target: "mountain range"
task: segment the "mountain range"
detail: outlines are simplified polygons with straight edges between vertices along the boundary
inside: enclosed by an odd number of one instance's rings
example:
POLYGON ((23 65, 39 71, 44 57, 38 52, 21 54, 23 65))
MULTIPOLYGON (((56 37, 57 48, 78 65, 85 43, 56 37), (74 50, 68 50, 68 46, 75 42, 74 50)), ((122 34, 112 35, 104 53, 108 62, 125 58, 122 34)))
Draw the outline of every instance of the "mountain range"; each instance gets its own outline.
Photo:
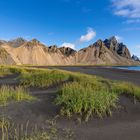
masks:
POLYGON ((102 65, 100 64, 109 65, 140 65, 140 62, 138 57, 134 55, 133 54, 132 58, 129 50, 126 45, 122 44, 124 43, 119 43, 115 37, 114 36, 112 37, 103 41, 104 40, 99 40, 96 42, 90 45, 89 46, 78 51, 75 50, 66 46, 60 47, 55 46, 57 45, 51 46, 47 46, 43 44, 36 39, 34 39, 30 41, 28 41, 22 38, 18 38, 10 41, 0 40, 0 64, 15 64, 20 65, 24 64, 43 65, 85 65, 89 64, 94 65, 102 65))

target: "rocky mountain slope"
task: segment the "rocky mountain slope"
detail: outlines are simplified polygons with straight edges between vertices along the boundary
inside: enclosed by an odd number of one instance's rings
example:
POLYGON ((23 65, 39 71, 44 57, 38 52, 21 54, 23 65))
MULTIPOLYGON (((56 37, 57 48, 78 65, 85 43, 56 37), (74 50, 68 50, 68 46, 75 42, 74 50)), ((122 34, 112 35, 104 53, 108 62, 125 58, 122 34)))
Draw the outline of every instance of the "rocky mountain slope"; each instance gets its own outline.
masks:
POLYGON ((134 61, 140 61, 140 60, 137 56, 133 55, 132 58, 134 61))
POLYGON ((8 41, 0 41, 0 64, 17 64, 19 65, 24 64, 45 65, 65 65, 86 64, 102 64, 123 65, 136 65, 140 64, 140 62, 139 61, 134 59, 134 57, 131 58, 131 55, 126 45, 123 44, 118 42, 115 37, 111 37, 111 38, 104 40, 106 41, 99 40, 93 44, 86 48, 84 48, 78 51, 72 49, 66 46, 59 48, 56 46, 46 46, 37 40, 35 39, 28 41, 22 38, 18 38, 14 40, 8 41))

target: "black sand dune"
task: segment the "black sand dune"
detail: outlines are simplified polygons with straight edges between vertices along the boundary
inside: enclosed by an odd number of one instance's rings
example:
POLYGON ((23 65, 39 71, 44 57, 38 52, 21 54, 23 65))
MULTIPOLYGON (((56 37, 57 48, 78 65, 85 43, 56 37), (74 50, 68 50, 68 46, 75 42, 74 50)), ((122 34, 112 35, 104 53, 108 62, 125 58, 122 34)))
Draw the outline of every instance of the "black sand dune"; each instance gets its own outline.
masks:
MULTIPOLYGON (((95 116, 88 123, 82 122, 80 125, 74 118, 70 119, 59 117, 57 119, 57 124, 60 129, 69 128, 74 132, 74 140, 140 140, 140 103, 138 102, 134 103, 133 99, 125 96, 121 96, 118 104, 120 106, 117 110, 113 112, 112 117, 105 117, 104 119, 100 119, 95 116)), ((29 88, 30 94, 31 94, 38 98, 38 100, 34 102, 30 102, 12 103, 5 108, 0 107, 0 115, 4 114, 9 117, 15 122, 25 124, 28 120, 32 124, 36 124, 41 127, 45 125, 44 122, 45 120, 54 118, 59 113, 60 107, 55 106, 53 102, 56 96, 58 89, 60 85, 47 89, 43 89, 29 88)), ((59 68, 68 70, 73 71, 79 71, 84 73, 93 74, 99 75, 110 79, 131 81, 140 86, 140 80, 138 76, 140 77, 139 72, 131 72, 119 70, 108 69, 104 68, 82 67, 59 67, 59 68)), ((4 78, 0 78, 0 85, 7 84, 13 86, 18 84, 18 80, 14 80, 17 75, 9 76, 4 78)))

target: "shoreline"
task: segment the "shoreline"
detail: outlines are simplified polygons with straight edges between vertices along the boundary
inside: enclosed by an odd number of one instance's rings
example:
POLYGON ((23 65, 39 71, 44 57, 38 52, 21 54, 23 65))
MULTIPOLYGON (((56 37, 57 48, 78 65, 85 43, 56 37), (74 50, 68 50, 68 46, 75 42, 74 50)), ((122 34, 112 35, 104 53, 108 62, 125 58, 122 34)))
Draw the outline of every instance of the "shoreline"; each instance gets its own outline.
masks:
POLYGON ((137 69, 129 69, 129 67, 140 67, 140 66, 115 66, 111 67, 104 67, 107 68, 119 69, 123 70, 134 71, 140 72, 140 68, 139 70, 137 69))

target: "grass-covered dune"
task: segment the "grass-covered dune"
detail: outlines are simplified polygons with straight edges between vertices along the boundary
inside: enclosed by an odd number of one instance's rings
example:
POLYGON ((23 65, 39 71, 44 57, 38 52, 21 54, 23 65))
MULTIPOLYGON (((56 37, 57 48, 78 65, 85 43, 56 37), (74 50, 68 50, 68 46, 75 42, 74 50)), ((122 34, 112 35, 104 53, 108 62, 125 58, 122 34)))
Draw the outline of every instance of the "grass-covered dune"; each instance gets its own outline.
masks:
MULTIPOLYGON (((23 67, 19 67, 1 66, 0 69, 0 73, 2 73, 2 75, 11 74, 17 74, 20 82, 20 86, 24 86, 26 88, 32 87, 45 88, 51 87, 55 86, 60 85, 60 88, 56 96, 55 103, 55 104, 61 106, 61 111, 60 109, 61 114, 70 117, 73 115, 79 115, 85 119, 87 122, 90 117, 95 115, 102 118, 103 117, 107 115, 111 115, 113 109, 117 108, 119 98, 122 94, 131 96, 134 100, 135 102, 135 99, 140 100, 140 88, 136 86, 131 83, 112 81, 95 76, 88 75, 84 74, 65 71, 54 69, 56 70, 42 69, 23 67)), ((2 92, 0 92, 0 101, 2 102, 3 98, 2 97, 2 92)), ((16 93, 16 88, 15 91, 11 89, 16 93)))

